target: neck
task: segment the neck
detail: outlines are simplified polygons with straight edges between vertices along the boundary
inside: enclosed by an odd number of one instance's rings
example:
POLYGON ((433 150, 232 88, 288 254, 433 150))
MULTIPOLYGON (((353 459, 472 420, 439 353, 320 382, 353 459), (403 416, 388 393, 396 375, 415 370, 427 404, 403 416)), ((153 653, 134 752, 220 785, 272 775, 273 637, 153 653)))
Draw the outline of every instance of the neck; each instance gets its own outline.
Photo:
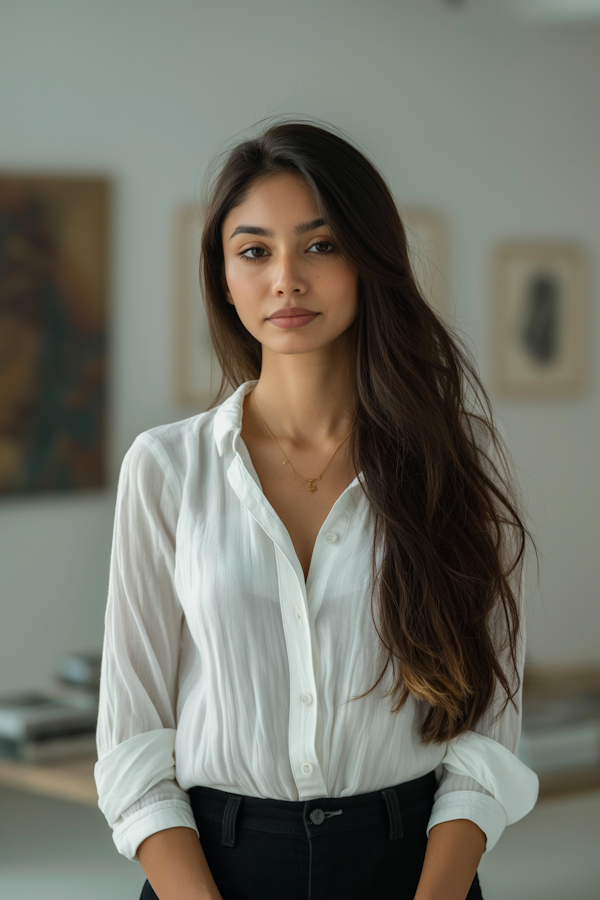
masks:
POLYGON ((254 390, 254 397, 261 414, 275 435, 306 446, 319 445, 333 439, 342 440, 350 431, 354 418, 355 392, 348 353, 341 347, 337 353, 289 354, 272 353, 264 347, 260 379, 254 390))

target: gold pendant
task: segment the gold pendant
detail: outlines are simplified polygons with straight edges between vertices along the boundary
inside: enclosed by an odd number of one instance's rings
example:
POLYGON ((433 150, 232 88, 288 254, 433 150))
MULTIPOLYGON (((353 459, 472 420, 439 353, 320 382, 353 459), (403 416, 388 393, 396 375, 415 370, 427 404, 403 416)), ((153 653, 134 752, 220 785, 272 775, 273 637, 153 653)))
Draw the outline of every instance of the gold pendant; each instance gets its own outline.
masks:
POLYGON ((314 482, 314 480, 310 479, 309 481, 308 479, 308 484, 306 490, 310 493, 314 493, 317 489, 316 485, 314 482))

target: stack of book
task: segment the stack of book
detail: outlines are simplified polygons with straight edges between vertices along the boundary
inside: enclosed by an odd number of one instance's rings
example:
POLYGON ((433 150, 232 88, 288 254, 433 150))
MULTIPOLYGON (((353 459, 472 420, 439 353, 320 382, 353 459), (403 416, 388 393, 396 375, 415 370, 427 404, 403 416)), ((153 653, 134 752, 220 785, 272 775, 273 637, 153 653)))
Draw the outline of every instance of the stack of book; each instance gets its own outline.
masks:
POLYGON ((52 687, 53 694, 58 697, 70 697, 73 701, 80 699, 84 706, 98 705, 101 661, 101 653, 74 653, 65 655, 62 659, 52 687))
POLYGON ((96 751, 95 734, 98 709, 100 654, 70 654, 63 658, 53 684, 48 690, 16 693, 0 696, 0 757, 35 763, 69 757, 94 755, 96 751))
POLYGON ((538 697, 524 702, 521 738, 519 742, 519 758, 538 774, 545 775, 600 766, 600 693, 582 692, 568 697, 555 696, 538 697))

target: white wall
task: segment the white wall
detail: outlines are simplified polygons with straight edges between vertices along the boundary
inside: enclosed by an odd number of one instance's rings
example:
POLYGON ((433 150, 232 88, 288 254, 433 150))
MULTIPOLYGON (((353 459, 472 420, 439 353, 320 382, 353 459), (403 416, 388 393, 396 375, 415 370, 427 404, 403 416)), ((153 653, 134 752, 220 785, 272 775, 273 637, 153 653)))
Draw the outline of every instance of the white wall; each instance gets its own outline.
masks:
MULTIPOLYGON (((220 143, 269 113, 299 113, 318 116, 350 131, 381 167, 401 202, 434 204, 453 218, 457 320, 475 341, 485 378, 490 358, 488 248, 497 237, 527 235, 581 239, 593 254, 596 286, 600 237, 600 120, 597 100, 600 69, 600 31, 592 28, 536 28, 495 12, 492 0, 474 0, 457 9, 433 0, 302 0, 212 0, 105 0, 91 5, 67 0, 23 0, 0 8, 0 168, 105 172, 114 177, 112 302, 111 457, 113 485, 124 450, 142 429, 195 412, 174 406, 169 395, 170 218, 176 205, 193 198, 208 158, 220 143)), ((596 369, 589 393, 569 400, 498 402, 524 482, 542 554, 541 593, 530 600, 530 657, 536 661, 599 661, 599 520, 600 396, 596 369)), ((101 493, 0 503, 0 690, 38 684, 49 677, 61 651, 101 644, 114 498, 113 489, 101 493)), ((600 344, 596 312, 592 323, 594 347, 600 344)))
POLYGON ((515 13, 526 18, 551 21, 570 21, 597 20, 600 16, 600 0, 510 0, 515 13))

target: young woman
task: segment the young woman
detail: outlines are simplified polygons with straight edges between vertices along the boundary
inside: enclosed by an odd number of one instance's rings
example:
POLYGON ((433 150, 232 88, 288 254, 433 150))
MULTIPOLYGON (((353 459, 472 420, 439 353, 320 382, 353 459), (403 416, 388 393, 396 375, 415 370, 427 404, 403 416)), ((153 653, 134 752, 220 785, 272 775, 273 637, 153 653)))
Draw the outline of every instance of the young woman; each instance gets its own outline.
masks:
POLYGON ((124 459, 118 490, 101 687, 96 777, 101 805, 121 854, 139 860, 147 876, 141 897, 165 900, 365 900, 471 900, 482 897, 476 872, 482 854, 496 843, 505 826, 526 814, 537 800, 537 778, 515 755, 520 726, 520 685, 524 656, 521 586, 526 531, 487 397, 469 356, 424 300, 411 272, 404 229, 386 182, 369 161, 343 137, 310 123, 283 122, 233 148, 215 179, 206 212, 202 244, 203 287, 212 340, 225 379, 211 409, 184 421, 152 429, 138 437, 124 459), (228 383, 236 390, 218 406, 228 383))

